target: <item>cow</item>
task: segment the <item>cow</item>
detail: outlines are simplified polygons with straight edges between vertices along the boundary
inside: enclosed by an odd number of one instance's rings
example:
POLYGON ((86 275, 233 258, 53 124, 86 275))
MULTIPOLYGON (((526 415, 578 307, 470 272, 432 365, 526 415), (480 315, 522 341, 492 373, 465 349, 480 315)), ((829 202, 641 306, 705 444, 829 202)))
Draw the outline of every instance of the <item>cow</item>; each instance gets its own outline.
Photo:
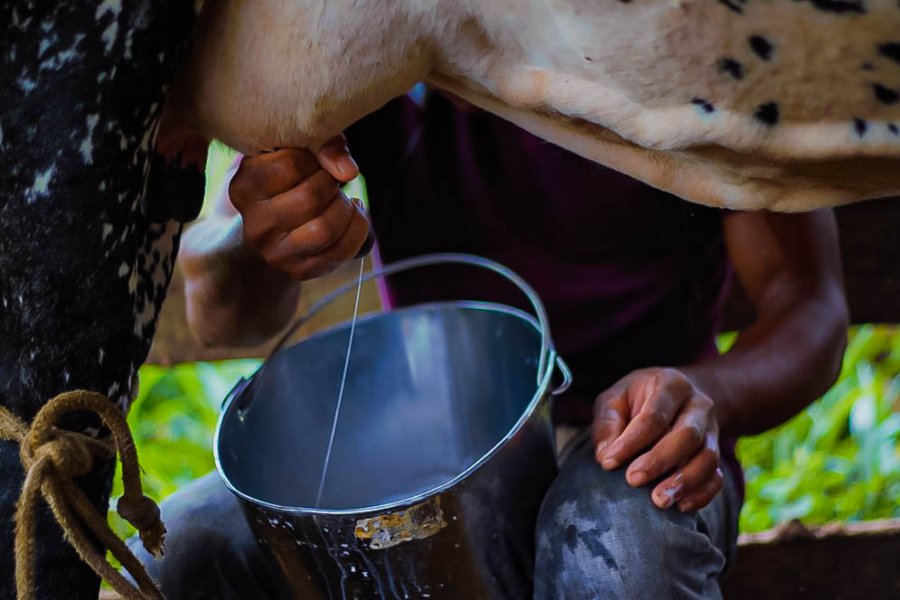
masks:
MULTIPOLYGON (((98 392, 125 411, 137 391, 137 371, 147 354, 175 260, 182 224, 197 215, 204 183, 198 169, 178 169, 152 152, 166 94, 196 18, 194 6, 183 0, 11 0, 0 3, 0 244, 0 405, 28 424, 46 402, 64 391, 83 389, 98 392)), ((34 598, 96 598, 99 579, 80 559, 44 506, 37 519, 34 598)), ((0 437, 0 599, 14 598, 13 517, 24 477, 18 444, 0 437)), ((91 503, 106 513, 114 464, 103 460, 77 481, 91 503)), ((80 413, 67 415, 60 426, 91 435, 99 434, 97 417, 80 413)))
POLYGON ((563 147, 692 201, 735 209, 804 210, 900 193, 900 5, 893 0, 804 1, 788 0, 493 0, 384 0, 377 2, 350 0, 209 0, 204 8, 192 54, 173 92, 173 105, 206 136, 217 138, 247 155, 276 147, 317 145, 422 80, 499 115, 563 147))
MULTIPOLYGON (((182 224, 196 216, 202 183, 197 168, 203 145, 214 137, 248 155, 286 146, 313 148, 422 80, 441 88, 571 150, 695 202, 741 209, 804 210, 900 193, 900 9, 895 0, 616 0, 206 0, 182 66, 174 73, 198 9, 186 0, 81 0, 77 2, 13 0, 0 6, 4 35, 0 40, 0 303, 0 403, 27 423, 50 396, 76 388, 96 390, 125 410, 137 389, 135 374, 147 352, 171 274, 182 224), (157 140, 158 123, 165 109, 170 125, 157 140)), ((44 510, 38 526, 37 597, 96 597, 97 579, 83 566, 44 510)), ((24 474, 14 442, 0 441, 0 538, 11 540, 13 508, 24 474)), ((104 508, 109 497, 110 463, 104 462, 78 481, 96 507, 104 508)), ((12 546, 0 545, 0 598, 12 597, 12 546)), ((89 416, 75 415, 62 426, 96 436, 99 424, 89 416)))

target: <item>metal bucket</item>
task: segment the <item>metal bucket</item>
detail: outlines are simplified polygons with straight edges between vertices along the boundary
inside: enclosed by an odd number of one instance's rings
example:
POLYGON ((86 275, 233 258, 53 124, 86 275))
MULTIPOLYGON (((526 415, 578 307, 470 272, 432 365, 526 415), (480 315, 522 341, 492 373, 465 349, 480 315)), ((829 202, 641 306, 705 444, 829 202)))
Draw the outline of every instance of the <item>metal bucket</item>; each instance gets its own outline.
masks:
MULTIPOLYGON (((240 382, 227 398, 218 423, 215 444, 216 465, 227 486, 239 497, 250 527, 283 574, 292 598, 335 598, 531 598, 535 523, 540 503, 557 472, 549 397, 567 387, 571 376, 552 348, 543 306, 534 291, 518 276, 499 264, 470 255, 441 254, 397 262, 364 280, 429 265, 464 264, 491 270, 519 286, 534 307, 536 318, 510 306, 481 302, 445 302, 421 305, 360 318, 357 324, 344 396, 326 483, 318 509, 316 499, 350 332, 348 322, 273 353, 252 378, 240 382), (555 367, 563 374, 562 384, 551 392, 555 367)), ((357 287, 354 281, 322 300, 283 339, 336 297, 357 287)))

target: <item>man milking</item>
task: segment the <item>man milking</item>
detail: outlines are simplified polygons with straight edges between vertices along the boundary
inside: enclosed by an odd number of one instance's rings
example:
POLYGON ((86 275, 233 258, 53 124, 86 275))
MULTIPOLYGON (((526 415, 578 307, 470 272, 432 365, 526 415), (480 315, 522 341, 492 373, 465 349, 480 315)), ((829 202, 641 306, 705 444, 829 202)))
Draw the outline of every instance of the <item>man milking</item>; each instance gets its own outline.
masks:
MULTIPOLYGON (((719 581, 733 557, 744 484, 734 450, 736 437, 761 432, 787 420, 825 391, 839 371, 847 325, 835 224, 830 210, 801 214, 733 213, 690 204, 551 145, 506 122, 441 94, 429 94, 422 103, 403 97, 365 118, 315 154, 289 148, 242 160, 209 217, 186 233, 182 252, 191 327, 208 344, 251 344, 273 336, 290 321, 305 280, 325 274, 359 253, 372 229, 382 263, 433 252, 468 252, 499 261, 526 278, 546 304, 557 349, 573 369, 574 385, 553 407, 560 440, 560 473, 548 492, 536 523, 533 581, 522 581, 523 595, 538 598, 720 598, 719 581), (714 346, 722 305, 731 276, 735 275, 755 307, 756 320, 721 357, 714 346), (372 219, 340 189, 360 172, 366 177, 372 219)), ((162 513, 170 533, 163 561, 139 554, 168 598, 280 598, 279 573, 260 552, 235 499, 213 472, 166 500, 162 513)), ((383 300, 390 308, 436 300, 474 297, 512 304, 517 301, 469 272, 436 278, 426 271, 388 280, 383 300)))

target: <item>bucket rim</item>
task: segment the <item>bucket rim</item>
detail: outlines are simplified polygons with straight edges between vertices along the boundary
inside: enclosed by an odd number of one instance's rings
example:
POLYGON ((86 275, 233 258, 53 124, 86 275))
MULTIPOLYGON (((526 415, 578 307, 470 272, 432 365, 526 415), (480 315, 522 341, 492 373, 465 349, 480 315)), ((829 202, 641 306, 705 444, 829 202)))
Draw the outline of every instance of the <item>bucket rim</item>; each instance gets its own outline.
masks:
MULTIPOLYGON (((242 378, 226 397, 218 416, 213 443, 213 451, 216 470, 226 487, 241 500, 262 508, 292 516, 355 516, 369 514, 382 514, 411 506, 443 493, 459 484, 495 456, 524 426, 537 410, 538 406, 553 395, 550 386, 557 361, 557 355, 548 331, 548 354, 541 380, 529 402, 513 425, 493 446, 468 467, 447 481, 417 494, 382 504, 344 509, 329 509, 281 505, 256 498, 238 489, 227 476, 220 455, 222 428, 226 416, 237 410, 234 403, 247 386, 260 371, 261 367, 247 379, 242 378)), ((517 317, 534 327, 540 338, 541 328, 539 322, 533 315, 516 307, 494 302, 466 300, 455 300, 424 303, 385 311, 368 313, 363 320, 358 320, 357 325, 388 314, 419 311, 438 308, 459 308, 495 312, 517 317)), ((288 350, 306 342, 349 328, 349 321, 344 321, 310 336, 283 350, 288 350)))

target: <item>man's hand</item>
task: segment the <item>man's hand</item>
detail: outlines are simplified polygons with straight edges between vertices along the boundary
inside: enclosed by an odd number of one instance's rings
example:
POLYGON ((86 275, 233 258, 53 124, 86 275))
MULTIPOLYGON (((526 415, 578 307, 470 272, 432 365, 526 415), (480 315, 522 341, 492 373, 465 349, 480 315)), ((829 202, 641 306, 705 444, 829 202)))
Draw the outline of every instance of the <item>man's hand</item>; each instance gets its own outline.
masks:
POLYGON ((615 469, 634 458, 626 471, 626 479, 630 485, 638 487, 663 478, 652 491, 654 505, 664 509, 676 505, 682 512, 698 510, 708 504, 723 487, 723 476, 719 466, 718 424, 716 420, 713 401, 695 386, 685 374, 675 369, 652 368, 636 371, 623 378, 597 398, 594 408, 593 439, 596 446, 596 459, 605 470, 615 469))
POLYGON ((345 195, 340 186, 358 176, 358 169, 347 150, 345 138, 340 136, 327 143, 314 154, 306 150, 283 149, 250 158, 244 158, 230 184, 229 193, 232 204, 242 216, 244 243, 259 253, 268 264, 298 280, 306 280, 326 274, 336 269, 341 263, 358 255, 369 237, 369 224, 362 206, 345 195))

